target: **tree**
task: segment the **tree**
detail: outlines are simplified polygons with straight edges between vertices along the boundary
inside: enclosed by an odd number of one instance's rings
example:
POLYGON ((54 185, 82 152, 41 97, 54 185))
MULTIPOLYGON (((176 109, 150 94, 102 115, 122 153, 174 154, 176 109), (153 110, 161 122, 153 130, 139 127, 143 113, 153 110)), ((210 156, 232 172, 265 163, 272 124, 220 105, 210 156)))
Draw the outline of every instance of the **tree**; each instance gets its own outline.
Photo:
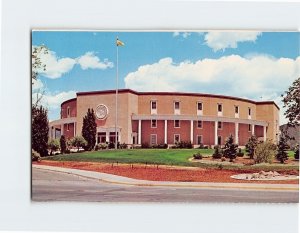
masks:
POLYGON ((86 116, 85 115, 83 119, 82 134, 83 138, 87 141, 86 149, 88 150, 92 150, 94 148, 96 141, 96 135, 97 127, 96 120, 94 112, 94 110, 89 108, 87 113, 86 116))
POLYGON ((215 148, 213 155, 212 154, 213 159, 220 159, 222 156, 222 154, 220 150, 219 146, 215 146, 214 150, 215 148))
POLYGON ((288 147, 286 138, 285 138, 283 134, 280 138, 279 142, 277 146, 277 150, 276 159, 282 163, 283 164, 287 159, 288 161, 288 155, 286 151, 287 151, 288 147))
POLYGON ((292 126, 293 127, 297 125, 300 125, 300 76, 299 78, 295 80, 286 92, 282 96, 283 98, 284 108, 286 108, 286 110, 284 114, 288 120, 288 126, 292 126))
POLYGON ((252 135, 249 139, 246 145, 245 144, 246 151, 248 154, 251 160, 252 159, 253 159, 255 148, 256 148, 258 144, 258 140, 256 136, 254 135, 252 135))
POLYGON ((49 128, 48 123, 47 110, 42 106, 36 107, 38 106, 32 106, 32 149, 36 151, 42 156, 47 156, 48 154, 47 147, 48 149, 48 136, 49 128))
POLYGON ((225 143, 224 150, 224 156, 230 159, 230 162, 233 162, 233 158, 234 159, 236 158, 238 145, 236 144, 234 144, 234 140, 232 135, 230 135, 227 139, 225 143))
POLYGON ((299 146, 298 144, 295 148, 294 155, 294 157, 297 161, 299 158, 299 146))
POLYGON ((60 143, 61 153, 64 154, 66 152, 67 144, 66 140, 64 135, 63 134, 60 138, 60 143))
POLYGON ((254 159, 255 163, 272 163, 277 151, 276 145, 271 142, 273 141, 267 140, 269 141, 258 143, 258 144, 254 152, 254 159))
POLYGON ((42 46, 34 46, 32 49, 32 81, 37 79, 39 72, 44 71, 46 71, 46 64, 43 64, 41 60, 41 55, 44 54, 48 54, 49 52, 48 48, 44 45, 40 45, 42 46))
POLYGON ((50 150, 50 155, 52 155, 53 151, 55 151, 59 149, 60 148, 60 144, 58 140, 59 139, 51 139, 51 141, 50 139, 48 143, 48 147, 50 150))
POLYGON ((87 145, 87 141, 81 136, 77 136, 71 139, 71 145, 77 148, 78 153, 80 151, 78 150, 82 147, 86 147, 87 145))

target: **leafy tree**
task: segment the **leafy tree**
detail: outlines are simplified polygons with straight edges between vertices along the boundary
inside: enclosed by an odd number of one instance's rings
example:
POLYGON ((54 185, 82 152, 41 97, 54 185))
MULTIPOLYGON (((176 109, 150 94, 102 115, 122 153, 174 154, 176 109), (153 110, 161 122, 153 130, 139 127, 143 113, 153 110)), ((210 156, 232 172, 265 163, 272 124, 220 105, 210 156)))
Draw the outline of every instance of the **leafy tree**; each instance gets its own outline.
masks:
POLYGON ((63 134, 60 138, 60 144, 61 152, 63 155, 66 151, 67 145, 66 139, 64 135, 63 134))
POLYGON ((92 150, 94 148, 96 141, 96 135, 97 127, 96 120, 94 112, 94 110, 89 108, 87 113, 86 116, 85 115, 83 119, 82 134, 83 138, 87 141, 86 149, 88 150, 92 150))
POLYGON ((234 140, 232 135, 230 135, 227 139, 225 143, 224 150, 224 156, 230 159, 230 162, 233 162, 233 158, 234 159, 236 158, 238 145, 236 144, 234 144, 234 140))
POLYGON ((284 108, 286 108, 286 110, 284 114, 288 120, 288 126, 292 126, 293 127, 297 125, 300 125, 300 76, 299 78, 295 80, 289 88, 282 96, 283 98, 284 108))
POLYGON ((269 141, 258 143, 258 144, 254 152, 254 159, 255 163, 272 163, 277 151, 276 145, 271 142, 273 141, 267 140, 269 141))
POLYGON ((48 154, 47 147, 48 149, 48 134, 49 130, 48 121, 47 110, 42 106, 36 107, 38 106, 32 106, 32 149, 36 151, 42 156, 47 156, 48 154))
POLYGON ((58 139, 51 139, 51 141, 50 139, 48 143, 48 147, 50 150, 50 155, 52 155, 53 151, 55 151, 59 149, 60 147, 60 143, 58 139))
POLYGON ((258 144, 258 140, 256 136, 254 135, 252 135, 249 139, 246 145, 245 144, 246 151, 248 154, 251 160, 252 159, 253 159, 255 148, 256 148, 258 144))
POLYGON ((44 54, 48 54, 49 52, 48 48, 44 45, 40 45, 42 46, 34 46, 32 49, 32 81, 37 79, 39 72, 44 71, 46 71, 46 64, 43 64, 41 60, 41 55, 44 54))
POLYGON ((294 154, 294 158, 297 159, 299 159, 299 146, 298 144, 295 148, 294 154))
POLYGON ((75 136, 75 137, 70 140, 72 141, 70 141, 72 146, 76 147, 78 152, 80 151, 78 150, 82 147, 86 147, 87 145, 87 141, 81 136, 75 136))
POLYGON ((286 138, 282 135, 280 138, 279 142, 277 146, 277 150, 276 159, 282 163, 283 164, 287 159, 288 161, 288 157, 287 150, 289 147, 288 147, 286 138))

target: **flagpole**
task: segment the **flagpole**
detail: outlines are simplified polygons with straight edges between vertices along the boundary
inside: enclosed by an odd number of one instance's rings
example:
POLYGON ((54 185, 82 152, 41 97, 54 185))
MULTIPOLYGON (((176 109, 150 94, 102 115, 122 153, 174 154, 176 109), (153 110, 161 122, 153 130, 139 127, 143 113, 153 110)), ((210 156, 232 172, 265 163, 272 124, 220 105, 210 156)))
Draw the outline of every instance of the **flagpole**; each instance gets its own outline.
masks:
POLYGON ((118 113, 118 47, 119 47, 117 43, 116 45, 117 49, 116 53, 117 51, 117 59, 116 64, 117 62, 116 69, 116 93, 115 100, 116 98, 115 103, 116 101, 115 105, 116 109, 114 110, 116 111, 115 116, 115 148, 117 151, 117 146, 118 142, 117 137, 117 129, 118 113))

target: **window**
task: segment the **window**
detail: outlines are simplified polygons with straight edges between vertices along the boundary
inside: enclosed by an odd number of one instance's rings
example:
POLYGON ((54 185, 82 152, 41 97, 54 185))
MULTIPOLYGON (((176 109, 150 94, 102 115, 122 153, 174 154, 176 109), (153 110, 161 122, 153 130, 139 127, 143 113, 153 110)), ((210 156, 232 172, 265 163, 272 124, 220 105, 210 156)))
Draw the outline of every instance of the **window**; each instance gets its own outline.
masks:
POLYGON ((203 109, 202 102, 197 102, 197 110, 202 111, 203 109))
POLYGON ((97 136, 97 142, 100 143, 105 143, 106 141, 106 133, 104 132, 99 132, 97 136))
POLYGON ((180 108, 180 102, 179 101, 175 101, 174 104, 174 106, 175 110, 179 110, 180 108))
POLYGON ((174 134, 174 144, 178 143, 179 141, 180 143, 180 135, 178 134, 174 134))
POLYGON ((218 104, 218 112, 222 112, 222 104, 218 104))
POLYGON ((151 108, 152 110, 156 110, 157 108, 157 102, 155 101, 151 101, 151 108))
POLYGON ((251 132, 251 124, 248 124, 248 131, 251 132))
POLYGON ((251 108, 249 106, 248 111, 248 116, 251 116, 251 108))
POLYGON ((150 144, 152 145, 156 145, 157 143, 157 134, 151 134, 150 137, 150 144))
POLYGON ((222 137, 220 136, 218 136, 218 145, 221 145, 222 141, 222 137))
POLYGON ((180 121, 178 120, 174 120, 174 126, 175 128, 179 128, 180 126, 180 121))
POLYGON ((239 112, 239 107, 237 106, 235 106, 235 113, 238 114, 239 112))
POLYGON ((157 120, 151 120, 151 128, 156 128, 157 126, 157 120))
POLYGON ((202 128, 202 121, 197 121, 197 126, 198 128, 202 128))
POLYGON ((222 129, 222 122, 219 121, 218 124, 218 129, 222 129))
POLYGON ((67 117, 70 117, 70 107, 67 107, 67 117))
POLYGON ((202 135, 197 135, 197 143, 198 145, 202 144, 202 135))

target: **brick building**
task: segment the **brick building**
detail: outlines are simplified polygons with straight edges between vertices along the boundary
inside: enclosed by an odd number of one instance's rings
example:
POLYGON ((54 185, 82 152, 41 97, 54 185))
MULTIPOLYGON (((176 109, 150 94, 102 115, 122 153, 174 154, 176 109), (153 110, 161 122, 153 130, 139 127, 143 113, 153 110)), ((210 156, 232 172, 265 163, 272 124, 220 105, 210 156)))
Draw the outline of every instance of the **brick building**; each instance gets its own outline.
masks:
MULTIPOLYGON (((165 143, 171 145, 178 141, 191 141, 195 146, 201 143, 205 145, 223 145, 227 137, 231 134, 234 136, 235 142, 241 146, 245 145, 249 137, 254 134, 262 140, 271 139, 277 142, 279 131, 279 107, 272 101, 263 101, 259 102, 235 97, 208 94, 194 93, 142 92, 138 92, 128 89, 121 89, 118 95, 118 113, 117 138, 119 142, 129 144, 140 144, 144 143, 153 144, 161 144, 165 143)), ((81 134, 83 119, 87 112, 88 108, 93 108, 96 114, 97 132, 97 142, 104 142, 115 141, 115 90, 108 90, 106 91, 82 92, 77 93, 77 97, 66 101, 61 104, 61 119, 50 122, 50 137, 53 138, 64 134, 68 139, 81 134)))

